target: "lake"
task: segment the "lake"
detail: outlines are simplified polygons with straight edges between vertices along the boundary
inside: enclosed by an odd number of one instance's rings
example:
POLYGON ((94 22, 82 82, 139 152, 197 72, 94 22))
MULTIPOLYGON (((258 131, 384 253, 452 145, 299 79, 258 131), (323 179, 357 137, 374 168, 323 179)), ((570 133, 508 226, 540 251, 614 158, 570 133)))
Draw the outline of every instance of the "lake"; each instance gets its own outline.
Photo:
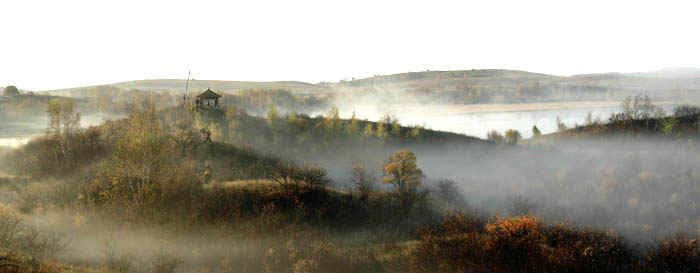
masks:
MULTIPOLYGON (((486 138, 487 133, 492 130, 496 130, 502 133, 508 129, 519 130, 524 139, 532 136, 532 126, 536 125, 543 134, 551 133, 556 131, 556 117, 560 118, 569 127, 584 123, 586 115, 590 110, 594 119, 599 118, 606 122, 611 113, 620 111, 620 102, 558 102, 554 103, 504 104, 446 105, 363 105, 341 106, 340 112, 341 118, 350 118, 354 109, 358 118, 375 121, 388 112, 397 117, 403 126, 417 124, 431 129, 464 134, 481 138, 486 138)), ((47 121, 45 116, 30 120, 18 121, 4 121, 0 123, 0 146, 17 146, 27 142, 31 137, 42 134, 46 127, 47 121)), ((92 114, 81 117, 81 126, 86 127, 95 125, 116 117, 103 114, 92 114)), ((669 113, 674 105, 669 103, 659 103, 669 113)), ((326 113, 311 113, 314 115, 326 113)))
MULTIPOLYGON (((23 144, 33 137, 44 133, 48 123, 47 116, 42 116, 29 119, 17 120, 4 120, 0 121, 0 146, 10 146, 15 147, 23 144)), ((115 117, 97 113, 99 114, 93 114, 81 116, 81 125, 83 128, 100 124, 109 119, 115 117)))
MULTIPOLYGON (((496 130, 502 133, 508 129, 519 130, 524 139, 532 136, 532 128, 535 124, 543 134, 551 133, 557 131, 556 120, 557 116, 569 127, 582 124, 590 110, 594 119, 599 118, 606 123, 612 112, 620 112, 620 102, 557 102, 555 103, 500 104, 450 105, 378 105, 346 106, 355 108, 357 118, 377 121, 384 113, 390 113, 398 118, 402 125, 419 124, 431 129, 464 134, 481 138, 486 138, 487 133, 492 130, 496 130)), ((342 118, 350 118, 353 109, 340 109, 342 118)), ((674 105, 669 103, 659 103, 667 112, 671 111, 674 105)))

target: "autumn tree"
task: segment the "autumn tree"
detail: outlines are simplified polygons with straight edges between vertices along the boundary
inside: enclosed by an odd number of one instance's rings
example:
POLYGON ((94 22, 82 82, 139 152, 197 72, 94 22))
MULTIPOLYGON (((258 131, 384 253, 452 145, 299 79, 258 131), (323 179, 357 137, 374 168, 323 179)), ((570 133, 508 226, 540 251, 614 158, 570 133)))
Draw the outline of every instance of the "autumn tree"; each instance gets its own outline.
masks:
POLYGON ((116 183, 126 188, 131 195, 130 199, 134 205, 141 206, 146 205, 163 168, 163 160, 166 154, 166 139, 163 135, 161 125, 154 106, 149 99, 138 105, 129 105, 127 121, 128 128, 124 137, 118 142, 113 155, 114 167, 113 179, 116 183))
POLYGON ((371 136, 372 136, 375 134, 374 125, 371 123, 367 123, 362 133, 362 135, 366 137, 371 136))
POLYGON ((339 111, 337 107, 336 106, 332 106, 327 115, 324 119, 323 122, 323 127, 325 128, 327 135, 332 136, 333 136, 337 133, 339 128, 341 127, 341 123, 339 115, 339 111))
POLYGON ((73 136, 78 132, 80 124, 80 114, 75 112, 74 109, 72 100, 68 99, 53 99, 47 104, 48 124, 47 132, 57 143, 63 159, 66 160, 71 159, 72 143, 73 136))
POLYGON ((354 111, 353 110, 351 118, 346 128, 347 134, 351 137, 355 137, 359 135, 361 130, 359 122, 354 111))
POLYGON ((392 129, 394 128, 389 127, 395 123, 398 123, 398 120, 394 117, 391 114, 387 113, 378 120, 377 125, 376 133, 377 137, 384 138, 385 138, 389 137, 392 129))
POLYGON ((509 129, 505 131, 504 139, 505 143, 513 145, 517 143, 522 137, 519 131, 513 129, 509 129))
POLYGON ((272 132, 272 143, 277 144, 278 144, 280 135, 280 123, 279 119, 278 112, 274 104, 272 104, 269 109, 266 115, 266 119, 268 127, 269 127, 272 132))
POLYGON ((408 150, 402 150, 387 158, 383 166, 384 174, 383 184, 391 184, 394 188, 394 194, 401 208, 403 209, 404 213, 408 212, 414 204, 418 201, 420 197, 416 188, 421 184, 424 175, 421 169, 417 167, 417 160, 415 154, 408 150))
POLYGON ((299 135, 303 133, 306 129, 308 121, 303 116, 299 116, 296 112, 293 111, 288 114, 287 118, 287 122, 289 127, 294 135, 299 135))
POLYGON ((421 136, 422 127, 419 125, 415 125, 408 131, 407 135, 408 137, 417 138, 421 136))
POLYGON ((229 141, 236 142, 241 140, 243 135, 241 131, 243 117, 245 116, 245 112, 236 108, 236 107, 232 105, 228 105, 225 111, 225 116, 227 124, 226 139, 229 141))
POLYGON ((394 118, 392 121, 392 124, 391 135, 395 137, 400 137, 401 133, 401 127, 399 122, 398 119, 394 118))
POLYGON ((273 128, 273 129, 276 127, 278 118, 278 112, 274 104, 271 104, 269 108, 267 113, 266 116, 268 127, 273 128))

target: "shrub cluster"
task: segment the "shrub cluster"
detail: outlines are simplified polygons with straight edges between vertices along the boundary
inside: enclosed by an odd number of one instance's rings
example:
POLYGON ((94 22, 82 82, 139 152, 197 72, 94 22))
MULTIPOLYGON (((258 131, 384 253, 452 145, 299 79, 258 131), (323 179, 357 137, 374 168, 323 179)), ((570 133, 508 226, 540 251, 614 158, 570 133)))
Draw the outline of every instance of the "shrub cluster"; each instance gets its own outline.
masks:
POLYGON ((700 241, 680 235, 662 242, 645 255, 637 255, 633 253, 624 240, 613 232, 576 227, 565 223, 546 225, 539 219, 532 216, 521 216, 509 218, 496 218, 485 224, 475 216, 460 214, 450 214, 440 224, 428 229, 420 229, 417 234, 420 242, 412 249, 411 264, 413 272, 698 272, 700 268, 700 241))

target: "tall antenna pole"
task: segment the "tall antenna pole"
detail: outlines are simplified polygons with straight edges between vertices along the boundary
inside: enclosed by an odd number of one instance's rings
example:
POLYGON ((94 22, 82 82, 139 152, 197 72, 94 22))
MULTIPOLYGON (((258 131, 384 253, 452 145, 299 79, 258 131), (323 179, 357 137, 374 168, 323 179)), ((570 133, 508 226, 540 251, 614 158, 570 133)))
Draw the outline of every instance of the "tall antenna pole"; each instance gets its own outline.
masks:
POLYGON ((190 85, 190 71, 188 68, 187 73, 187 81, 185 84, 185 94, 183 98, 182 99, 182 108, 183 106, 186 110, 190 103, 190 97, 187 91, 187 90, 190 85))
POLYGON ((188 68, 188 74, 186 83, 185 98, 186 101, 188 105, 189 104, 188 87, 189 79, 190 75, 190 71, 188 68))

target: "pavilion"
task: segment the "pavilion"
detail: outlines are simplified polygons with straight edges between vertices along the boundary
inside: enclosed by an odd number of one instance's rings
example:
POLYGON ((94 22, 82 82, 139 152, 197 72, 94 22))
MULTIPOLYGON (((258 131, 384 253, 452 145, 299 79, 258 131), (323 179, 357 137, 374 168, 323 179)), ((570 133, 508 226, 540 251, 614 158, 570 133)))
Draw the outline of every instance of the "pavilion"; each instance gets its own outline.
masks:
POLYGON ((196 97, 197 98, 196 102, 197 106, 212 108, 218 108, 219 106, 219 99, 221 96, 208 88, 208 89, 196 97))

